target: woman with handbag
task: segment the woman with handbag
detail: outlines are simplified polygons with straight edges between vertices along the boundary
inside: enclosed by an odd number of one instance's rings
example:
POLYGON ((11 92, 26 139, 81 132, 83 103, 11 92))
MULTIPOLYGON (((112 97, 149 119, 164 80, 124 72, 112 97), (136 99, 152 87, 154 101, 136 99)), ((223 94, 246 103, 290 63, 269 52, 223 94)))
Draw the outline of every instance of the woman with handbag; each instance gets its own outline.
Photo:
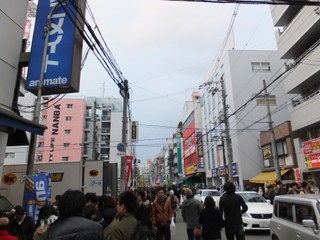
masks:
POLYGON ((222 216, 220 212, 216 207, 214 199, 210 196, 205 197, 204 206, 205 207, 202 211, 200 215, 199 222, 202 226, 202 240, 220 240, 221 238, 221 230, 224 226, 224 222, 222 216))

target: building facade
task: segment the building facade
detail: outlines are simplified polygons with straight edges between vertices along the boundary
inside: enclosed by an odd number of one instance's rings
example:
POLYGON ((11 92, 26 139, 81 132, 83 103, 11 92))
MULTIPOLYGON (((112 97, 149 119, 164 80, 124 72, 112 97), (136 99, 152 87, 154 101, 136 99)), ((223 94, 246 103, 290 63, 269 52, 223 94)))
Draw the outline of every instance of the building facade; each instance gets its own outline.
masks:
POLYGON ((70 98, 64 98, 47 109, 44 107, 41 114, 43 121, 47 128, 43 137, 39 137, 38 142, 36 161, 45 162, 78 161, 82 160, 86 140, 85 135, 86 100, 83 98, 78 99, 70 98))
POLYGON ((182 122, 182 134, 183 138, 182 142, 183 150, 183 161, 184 173, 185 177, 184 180, 191 184, 205 184, 205 166, 203 157, 202 134, 203 136, 201 105, 200 96, 200 92, 193 92, 191 97, 191 101, 185 102, 183 113, 182 122))
POLYGON ((2 172, 5 155, 6 146, 27 145, 28 141, 26 136, 25 131, 32 132, 36 134, 43 134, 44 128, 42 125, 36 124, 20 116, 17 103, 19 94, 23 94, 23 91, 19 89, 23 84, 24 81, 21 77, 22 67, 27 65, 26 57, 21 55, 22 50, 24 29, 27 13, 29 1, 27 0, 13 0, 13 1, 1 3, 0 22, 0 27, 3 32, 5 32, 5 37, 2 37, 0 44, 1 59, 0 64, 0 69, 1 75, 0 80, 1 84, 0 93, 0 176, 2 172))
POLYGON ((319 160, 320 154, 319 150, 320 142, 320 111, 318 110, 320 105, 320 83, 319 79, 320 73, 320 67, 317 61, 320 55, 320 48, 319 44, 320 30, 319 8, 315 6, 275 6, 271 8, 271 12, 274 25, 278 29, 276 34, 279 56, 283 59, 290 59, 294 61, 292 67, 285 77, 284 82, 285 92, 298 95, 299 99, 292 102, 290 109, 291 121, 297 158, 299 167, 303 172, 304 179, 319 183, 320 175, 320 165, 319 160))
MULTIPOLYGON (((232 169, 236 182, 240 189, 253 177, 261 172, 263 168, 263 163, 260 149, 259 148, 259 131, 268 128, 267 119, 267 111, 265 106, 257 106, 256 98, 245 104, 249 99, 263 89, 263 80, 266 80, 267 84, 274 80, 280 73, 284 71, 284 61, 280 60, 276 51, 241 50, 226 50, 222 57, 213 65, 209 72, 208 80, 204 85, 204 90, 202 98, 203 121, 206 134, 204 138, 206 170, 208 183, 212 180, 212 184, 218 187, 224 184, 227 176, 228 150, 226 142, 225 121, 224 110, 227 109, 229 118, 229 129, 233 159, 232 169), (223 100, 224 96, 226 101, 225 107, 223 100)), ((270 94, 276 96, 277 105, 271 108, 273 123, 279 124, 288 120, 289 118, 287 107, 290 97, 283 93, 283 86, 279 80, 267 89, 270 94)))

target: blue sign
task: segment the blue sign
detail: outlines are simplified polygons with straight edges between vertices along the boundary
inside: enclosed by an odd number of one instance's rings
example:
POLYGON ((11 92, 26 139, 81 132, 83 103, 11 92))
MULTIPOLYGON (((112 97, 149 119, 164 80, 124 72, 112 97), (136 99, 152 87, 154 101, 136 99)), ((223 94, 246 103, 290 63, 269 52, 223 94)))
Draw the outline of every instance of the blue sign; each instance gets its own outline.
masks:
MULTIPOLYGON (((82 45, 82 41, 78 39, 79 35, 73 22, 77 22, 74 16, 78 14, 69 0, 68 0, 66 5, 58 6, 54 12, 51 19, 51 26, 49 34, 49 38, 45 68, 43 88, 43 94, 52 94, 64 92, 76 92, 79 88, 80 68, 82 45)), ((42 62, 44 46, 44 28, 47 27, 48 16, 52 8, 58 4, 59 0, 39 0, 38 5, 30 59, 27 79, 25 88, 30 91, 35 93, 38 89, 42 62)))
POLYGON ((118 145, 117 143, 117 150, 120 152, 124 152, 125 150, 125 145, 123 143, 119 143, 118 145))
POLYGON ((26 182, 25 195, 25 199, 26 213, 36 221, 37 221, 39 213, 41 207, 45 205, 50 204, 49 200, 51 197, 51 181, 50 174, 48 173, 40 173, 40 174, 27 177, 26 182))

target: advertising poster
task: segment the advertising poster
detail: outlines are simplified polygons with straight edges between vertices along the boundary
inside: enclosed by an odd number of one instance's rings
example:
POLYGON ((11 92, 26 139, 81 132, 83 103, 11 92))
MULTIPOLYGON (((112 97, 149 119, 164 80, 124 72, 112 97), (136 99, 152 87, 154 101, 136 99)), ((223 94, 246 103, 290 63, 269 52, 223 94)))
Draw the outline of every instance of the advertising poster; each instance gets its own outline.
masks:
POLYGON ((302 143, 302 146, 305 159, 305 164, 307 168, 319 168, 320 166, 320 138, 316 138, 306 142, 302 143))

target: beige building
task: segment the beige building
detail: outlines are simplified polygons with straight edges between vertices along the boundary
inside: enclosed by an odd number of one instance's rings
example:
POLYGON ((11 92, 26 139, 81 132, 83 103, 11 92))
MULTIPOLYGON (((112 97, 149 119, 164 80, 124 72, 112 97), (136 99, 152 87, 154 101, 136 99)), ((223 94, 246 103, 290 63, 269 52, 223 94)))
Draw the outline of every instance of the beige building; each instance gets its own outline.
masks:
POLYGON ((318 160, 320 156, 320 112, 319 108, 320 104, 320 66, 319 62, 320 54, 320 46, 319 42, 320 34, 320 28, 319 7, 315 6, 289 6, 288 5, 271 7, 271 10, 274 26, 278 28, 276 34, 279 56, 283 59, 290 59, 294 60, 293 66, 285 76, 284 85, 286 93, 295 94, 300 98, 292 102, 290 109, 291 121, 297 158, 299 167, 303 171, 305 180, 320 181, 320 161, 318 160))

